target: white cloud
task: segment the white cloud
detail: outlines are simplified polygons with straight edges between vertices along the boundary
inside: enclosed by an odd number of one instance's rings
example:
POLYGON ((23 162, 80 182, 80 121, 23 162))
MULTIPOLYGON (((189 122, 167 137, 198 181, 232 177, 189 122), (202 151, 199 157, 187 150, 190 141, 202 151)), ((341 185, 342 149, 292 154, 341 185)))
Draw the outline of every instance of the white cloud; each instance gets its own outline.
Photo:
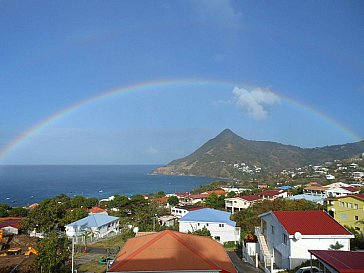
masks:
POLYGON ((241 13, 235 10, 230 0, 201 0, 197 1, 193 0, 191 2, 197 10, 200 16, 200 20, 204 23, 211 23, 226 27, 235 27, 240 25, 241 17, 241 13))
POLYGON ((234 101, 236 104, 243 112, 257 120, 261 120, 266 118, 268 113, 266 107, 267 106, 276 104, 280 102, 280 97, 276 94, 270 90, 258 87, 250 91, 246 89, 242 88, 234 87, 233 91, 234 97, 234 101))
POLYGON ((148 154, 155 155, 153 154, 158 154, 159 152, 159 150, 153 147, 149 147, 147 151, 146 150, 147 154, 148 154))

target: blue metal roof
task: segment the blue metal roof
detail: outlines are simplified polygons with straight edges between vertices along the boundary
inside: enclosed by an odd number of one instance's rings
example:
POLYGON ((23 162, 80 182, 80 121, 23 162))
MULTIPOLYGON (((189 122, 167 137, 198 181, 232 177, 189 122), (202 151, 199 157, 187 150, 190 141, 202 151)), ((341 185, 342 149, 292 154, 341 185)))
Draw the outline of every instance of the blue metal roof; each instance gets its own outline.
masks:
POLYGON ((292 186, 286 185, 284 186, 277 187, 280 189, 286 190, 289 189, 294 188, 292 186))
POLYGON ((318 196, 311 195, 307 194, 299 194, 301 195, 296 195, 288 197, 288 199, 294 200, 298 200, 303 199, 308 201, 317 202, 321 202, 325 200, 325 198, 318 196))
POLYGON ((100 227, 110 223, 111 222, 112 222, 119 219, 118 217, 110 216, 107 215, 102 213, 94 213, 96 214, 92 214, 86 217, 74 222, 67 225, 65 226, 76 226, 95 227, 100 227))
POLYGON ((197 222, 218 223, 225 223, 229 225, 234 227, 236 226, 236 222, 230 220, 230 217, 231 213, 229 212, 222 211, 209 208, 206 208, 202 209, 188 212, 188 213, 178 221, 183 222, 183 221, 188 222, 197 222))

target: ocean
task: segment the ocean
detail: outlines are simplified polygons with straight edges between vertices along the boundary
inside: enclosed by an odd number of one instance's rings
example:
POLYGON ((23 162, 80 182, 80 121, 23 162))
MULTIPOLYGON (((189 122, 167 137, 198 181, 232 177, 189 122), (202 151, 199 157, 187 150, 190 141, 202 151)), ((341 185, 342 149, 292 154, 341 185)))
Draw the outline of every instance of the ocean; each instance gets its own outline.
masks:
POLYGON ((198 186, 212 182, 215 178, 176 176, 151 175, 152 171, 159 165, 28 165, 0 165, 0 203, 5 203, 11 206, 20 206, 29 205, 40 201, 46 198, 51 198, 59 194, 63 193, 71 197, 78 195, 87 197, 106 198, 115 194, 125 195, 130 196, 136 194, 146 194, 161 191, 168 193, 183 192, 190 191, 198 186))

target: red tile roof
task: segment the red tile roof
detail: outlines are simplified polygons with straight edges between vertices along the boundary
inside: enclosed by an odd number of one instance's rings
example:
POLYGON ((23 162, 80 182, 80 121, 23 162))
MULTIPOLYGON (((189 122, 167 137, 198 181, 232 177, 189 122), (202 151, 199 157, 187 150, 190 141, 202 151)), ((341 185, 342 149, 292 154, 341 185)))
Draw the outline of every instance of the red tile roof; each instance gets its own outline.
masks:
POLYGON ((342 187, 342 188, 351 192, 358 192, 359 191, 358 188, 350 186, 346 187, 342 187))
POLYGON ((195 271, 218 270, 224 273, 235 273, 237 272, 223 247, 218 243, 210 238, 177 232, 175 231, 166 230, 155 234, 129 239, 119 253, 108 272, 120 272, 147 271, 151 272, 156 271, 195 271))
POLYGON ((316 256, 319 260, 323 261, 340 273, 364 273, 364 252, 343 251, 333 250, 309 250, 309 252, 316 256))
POLYGON ((159 198, 155 198, 154 201, 161 203, 168 203, 168 197, 163 197, 159 198))
POLYGON ((258 193, 258 195, 263 196, 263 195, 266 196, 275 196, 280 194, 284 192, 283 190, 268 190, 264 191, 260 193, 258 193))
POLYGON ((188 196, 192 199, 198 199, 207 198, 208 196, 208 194, 197 194, 193 195, 188 196))
POLYGON ((352 195, 342 196, 334 198, 334 199, 338 200, 336 199, 340 199, 350 197, 358 199, 364 201, 364 194, 354 194, 352 195))
POLYGON ((224 190, 220 189, 219 190, 215 190, 207 191, 206 193, 210 195, 210 194, 214 193, 218 195, 222 195, 226 193, 224 190))
POLYGON ((237 196, 237 198, 242 199, 248 201, 255 201, 263 199, 259 196, 253 195, 247 195, 245 196, 237 196))
POLYGON ((19 228, 20 224, 20 223, 22 219, 21 217, 3 217, 5 218, 0 218, 0 228, 8 227, 10 226, 15 228, 19 228))
POLYGON ((106 210, 99 207, 94 207, 88 210, 90 211, 88 212, 93 213, 101 213, 106 211, 106 210))
POLYGON ((284 228, 290 235, 294 235, 296 231, 299 232, 303 235, 350 235, 352 234, 348 231, 331 217, 326 212, 318 210, 312 210, 310 211, 273 211, 273 213, 284 228))

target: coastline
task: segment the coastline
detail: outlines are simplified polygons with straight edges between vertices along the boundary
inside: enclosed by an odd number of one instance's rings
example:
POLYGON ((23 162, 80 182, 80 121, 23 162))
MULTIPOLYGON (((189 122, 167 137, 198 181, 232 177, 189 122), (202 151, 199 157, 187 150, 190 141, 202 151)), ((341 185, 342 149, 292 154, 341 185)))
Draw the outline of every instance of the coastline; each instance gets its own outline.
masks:
POLYGON ((130 196, 137 194, 148 194, 163 191, 168 194, 170 193, 191 191, 201 185, 208 184, 219 178, 191 176, 151 175, 152 171, 159 165, 5 165, 0 165, 0 179, 3 189, 0 193, 0 203, 4 203, 13 207, 30 205, 33 203, 38 203, 47 198, 51 198, 62 193, 72 197, 79 195, 89 198, 94 197, 102 199, 116 194, 130 196))

